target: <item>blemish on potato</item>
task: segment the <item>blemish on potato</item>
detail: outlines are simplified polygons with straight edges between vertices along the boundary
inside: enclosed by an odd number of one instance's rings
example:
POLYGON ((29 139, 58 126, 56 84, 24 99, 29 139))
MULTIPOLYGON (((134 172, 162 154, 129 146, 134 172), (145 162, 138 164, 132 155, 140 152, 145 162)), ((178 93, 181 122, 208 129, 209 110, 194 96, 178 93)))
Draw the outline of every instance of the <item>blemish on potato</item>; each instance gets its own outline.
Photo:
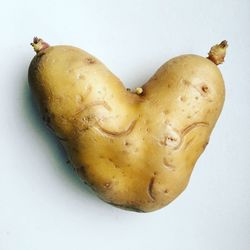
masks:
POLYGON ((204 83, 202 83, 198 85, 191 85, 194 89, 198 91, 201 96, 206 97, 207 97, 209 90, 208 86, 204 83))
POLYGON ((191 82, 187 80, 183 79, 182 78, 181 83, 183 83, 183 84, 188 86, 191 85, 191 82))
POLYGON ((124 145, 127 146, 133 145, 129 142, 127 141, 126 141, 125 141, 124 145))
POLYGON ((51 96, 53 100, 54 97, 54 101, 59 102, 57 103, 62 103, 64 99, 64 96, 52 96, 54 95, 51 96))
POLYGON ((95 64, 96 62, 97 61, 93 58, 86 58, 86 62, 89 64, 95 64))
POLYGON ((153 178, 152 176, 148 185, 148 193, 151 199, 154 200, 155 200, 155 198, 153 194, 153 188, 155 180, 155 179, 154 175, 153 178))
POLYGON ((194 122, 183 129, 179 132, 176 131, 172 129, 170 130, 168 130, 167 134, 161 142, 160 140, 160 144, 164 146, 167 146, 175 150, 179 149, 182 144, 184 136, 185 136, 192 130, 197 127, 203 126, 205 127, 209 125, 208 123, 204 122, 194 122))
POLYGON ((205 93, 209 92, 208 91, 208 89, 207 85, 203 84, 201 87, 201 90, 205 93))
POLYGON ((76 94, 76 102, 78 103, 82 103, 84 99, 82 95, 78 94, 77 96, 76 94))
POLYGON ((107 190, 108 189, 111 187, 111 183, 109 182, 108 182, 104 184, 104 186, 107 190))
POLYGON ((162 112, 166 115, 167 115, 171 112, 167 109, 162 112))
POLYGON ((182 135, 184 136, 192 130, 197 127, 207 127, 209 124, 206 122, 195 122, 191 124, 186 127, 182 130, 182 135))
POLYGON ((166 140, 172 143, 173 142, 177 141, 177 138, 176 138, 172 136, 168 136, 167 135, 166 140))
POLYGON ((175 166, 169 163, 167 159, 164 157, 163 160, 164 168, 165 166, 168 170, 172 171, 175 171, 175 166))
POLYGON ((111 111, 112 109, 106 101, 95 101, 87 104, 82 108, 76 112, 74 116, 80 115, 83 112, 93 107, 97 106, 101 106, 105 108, 106 110, 111 111))
POLYGON ((81 80, 85 79, 84 75, 80 74, 77 74, 77 79, 80 80, 81 80))
POLYGON ((138 120, 133 120, 135 121, 132 121, 128 128, 124 130, 120 131, 112 131, 102 127, 98 122, 96 122, 96 126, 97 126, 99 130, 107 135, 112 136, 122 136, 130 134, 133 130, 137 121, 138 120))
POLYGON ((164 135, 164 137, 160 142, 161 145, 171 147, 169 148, 174 148, 178 146, 181 140, 179 133, 172 128, 172 127, 168 125, 167 128, 166 135, 164 135))
POLYGON ((180 98, 179 98, 181 102, 185 102, 187 100, 186 96, 180 96, 180 98))

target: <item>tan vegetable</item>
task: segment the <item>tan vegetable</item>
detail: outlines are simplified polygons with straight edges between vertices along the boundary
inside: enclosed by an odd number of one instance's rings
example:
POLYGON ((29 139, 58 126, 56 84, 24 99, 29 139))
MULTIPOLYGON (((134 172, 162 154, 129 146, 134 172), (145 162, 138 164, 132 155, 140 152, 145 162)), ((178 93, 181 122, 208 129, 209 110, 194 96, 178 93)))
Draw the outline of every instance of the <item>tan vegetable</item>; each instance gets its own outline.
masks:
POLYGON ((41 112, 46 123, 60 139, 66 150, 70 160, 79 176, 91 186, 103 200, 116 206, 137 211, 149 212, 164 207, 173 200, 185 189, 196 161, 207 145, 209 137, 222 108, 224 100, 224 85, 222 76, 216 64, 223 62, 227 45, 226 41, 213 47, 209 54, 208 59, 195 55, 185 55, 174 58, 164 64, 146 84, 134 91, 126 90, 120 80, 115 76, 96 58, 80 49, 69 46, 51 46, 36 37, 32 45, 37 53, 30 64, 29 73, 29 82, 31 89, 39 104, 41 112))

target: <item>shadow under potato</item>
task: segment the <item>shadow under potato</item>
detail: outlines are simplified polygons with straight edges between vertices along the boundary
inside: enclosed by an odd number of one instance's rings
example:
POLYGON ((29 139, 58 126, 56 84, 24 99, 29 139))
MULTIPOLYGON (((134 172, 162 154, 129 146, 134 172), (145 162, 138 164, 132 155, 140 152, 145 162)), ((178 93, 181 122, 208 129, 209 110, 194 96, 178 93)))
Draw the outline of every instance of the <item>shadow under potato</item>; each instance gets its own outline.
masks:
MULTIPOLYGON (((65 175, 68 180, 71 187, 77 189, 85 194, 82 195, 88 195, 88 197, 92 197, 92 199, 99 200, 93 190, 89 187, 78 177, 70 163, 68 161, 67 155, 63 147, 59 141, 53 133, 46 126, 42 120, 41 113, 40 115, 38 106, 35 101, 29 88, 28 81, 27 77, 25 77, 24 84, 24 106, 23 108, 27 123, 30 123, 33 128, 38 133, 43 137, 45 137, 50 149, 51 149, 51 154, 46 157, 53 157, 56 163, 55 167, 61 169, 61 174, 65 175)), ((33 143, 36 144, 36 142, 33 143)))

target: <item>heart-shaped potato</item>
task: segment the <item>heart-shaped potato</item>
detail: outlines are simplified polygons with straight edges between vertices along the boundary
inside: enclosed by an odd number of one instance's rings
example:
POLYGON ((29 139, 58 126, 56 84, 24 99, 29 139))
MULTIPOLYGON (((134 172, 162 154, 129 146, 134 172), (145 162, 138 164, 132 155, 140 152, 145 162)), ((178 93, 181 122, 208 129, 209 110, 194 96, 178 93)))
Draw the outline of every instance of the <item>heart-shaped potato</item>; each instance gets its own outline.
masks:
POLYGON ((29 66, 29 83, 32 91, 39 104, 43 119, 59 138, 66 150, 70 160, 79 176, 89 184, 104 201, 120 207, 136 211, 149 212, 163 207, 176 198, 185 188, 188 182, 195 163, 207 144, 212 130, 223 106, 224 98, 224 85, 222 75, 217 67, 219 63, 223 62, 227 45, 226 41, 211 48, 208 59, 195 55, 185 55, 174 58, 164 64, 146 84, 137 89, 135 93, 125 88, 119 79, 115 76, 96 58, 80 49, 69 46, 50 46, 41 39, 35 38, 32 44, 37 53, 29 66))

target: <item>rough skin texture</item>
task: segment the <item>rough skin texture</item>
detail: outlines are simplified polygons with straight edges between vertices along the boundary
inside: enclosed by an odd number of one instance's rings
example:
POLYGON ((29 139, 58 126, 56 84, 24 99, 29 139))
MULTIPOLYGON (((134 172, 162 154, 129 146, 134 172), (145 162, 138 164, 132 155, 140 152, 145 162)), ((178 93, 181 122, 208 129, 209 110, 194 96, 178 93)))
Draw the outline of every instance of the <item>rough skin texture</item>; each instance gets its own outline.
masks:
POLYGON ((196 161, 207 145, 210 134, 221 111, 224 100, 224 85, 222 76, 216 65, 208 59, 194 55, 185 55, 174 58, 163 65, 147 83, 141 87, 144 91, 139 94, 128 91, 117 77, 112 74, 103 64, 94 57, 80 49, 69 46, 52 46, 39 51, 32 61, 29 70, 29 83, 32 91, 39 104, 43 119, 63 143, 71 162, 79 176, 86 181, 101 198, 107 202, 120 207, 136 211, 147 212, 156 210, 165 206, 173 200, 185 189, 196 161))

